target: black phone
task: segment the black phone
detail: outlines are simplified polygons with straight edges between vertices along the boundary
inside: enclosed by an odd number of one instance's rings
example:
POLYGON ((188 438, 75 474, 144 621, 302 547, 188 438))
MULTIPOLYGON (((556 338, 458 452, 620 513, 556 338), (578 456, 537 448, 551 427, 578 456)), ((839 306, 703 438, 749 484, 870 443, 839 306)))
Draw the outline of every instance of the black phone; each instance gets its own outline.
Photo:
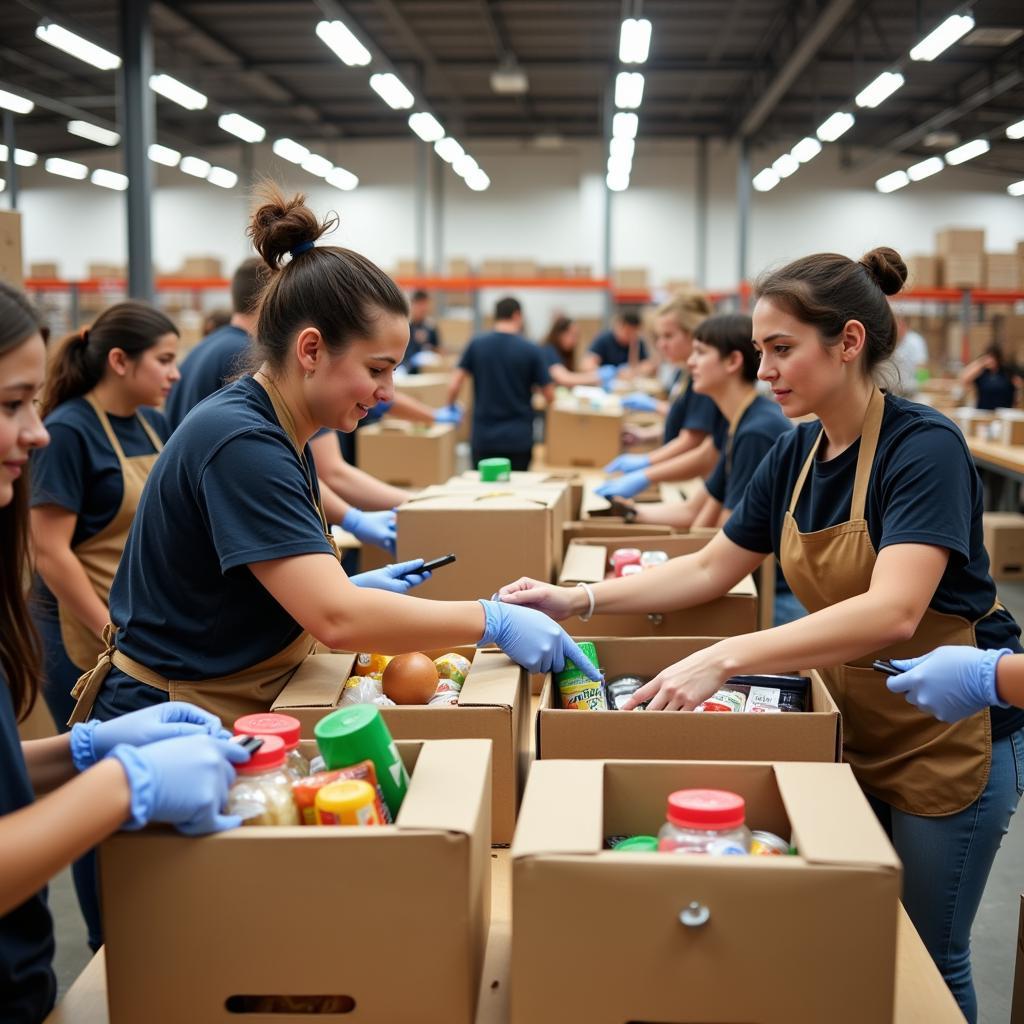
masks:
MULTIPOLYGON (((448 554, 426 562, 420 568, 409 571, 416 574, 428 571, 432 572, 437 569, 457 561, 457 556, 453 553, 448 554)), ((409 575, 408 572, 402 575, 409 575)))
POLYGON ((257 736, 245 736, 240 738, 236 738, 235 742, 244 749, 251 755, 255 754, 263 745, 263 739, 257 736))
POLYGON ((902 670, 898 669, 888 661, 882 660, 876 660, 871 664, 874 670, 888 676, 895 676, 901 674, 902 670))

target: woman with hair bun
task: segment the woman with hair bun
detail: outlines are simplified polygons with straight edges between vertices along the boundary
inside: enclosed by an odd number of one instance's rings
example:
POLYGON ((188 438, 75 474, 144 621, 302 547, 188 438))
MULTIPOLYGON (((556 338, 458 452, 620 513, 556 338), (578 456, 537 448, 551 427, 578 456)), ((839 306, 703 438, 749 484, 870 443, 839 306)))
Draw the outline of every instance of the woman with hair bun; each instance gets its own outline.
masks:
POLYGON ((752 337, 760 355, 759 375, 789 418, 818 417, 782 435, 756 470, 730 519, 705 548, 642 574, 577 588, 560 588, 524 578, 501 589, 502 602, 541 609, 559 620, 578 614, 664 611, 689 607, 721 596, 772 552, 808 616, 778 627, 721 641, 665 669, 631 698, 627 710, 649 700, 652 709, 693 710, 732 675, 789 671, 795 665, 818 665, 843 715, 844 755, 892 840, 904 866, 903 903, 969 1022, 978 1017, 970 963, 970 930, 996 853, 1019 801, 1018 780, 1024 778, 1024 711, 1003 707, 987 708, 948 724, 905 702, 871 666, 875 659, 917 657, 945 644, 1021 652, 1020 628, 998 601, 982 541, 982 487, 963 437, 953 423, 932 409, 880 391, 874 373, 892 354, 898 331, 888 300, 906 281, 906 265, 895 250, 879 247, 857 261, 833 253, 809 256, 762 276, 756 287, 752 337))

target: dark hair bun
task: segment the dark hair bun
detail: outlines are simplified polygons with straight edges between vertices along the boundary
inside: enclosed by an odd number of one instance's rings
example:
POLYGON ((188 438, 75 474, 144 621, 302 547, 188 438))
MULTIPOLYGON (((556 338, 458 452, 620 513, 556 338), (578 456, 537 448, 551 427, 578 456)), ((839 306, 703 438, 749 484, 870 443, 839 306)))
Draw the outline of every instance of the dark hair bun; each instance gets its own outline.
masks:
POLYGON ((276 270, 280 268, 283 257, 297 246, 305 242, 313 242, 337 226, 338 218, 332 213, 322 224, 306 204, 304 194, 298 193, 287 199, 275 185, 267 184, 257 189, 257 196, 262 202, 254 213, 247 233, 252 240, 254 247, 271 269, 276 270))
POLYGON ((863 256, 860 262, 867 270, 885 295, 894 295, 901 291, 907 279, 908 270, 900 254, 890 247, 879 247, 872 250, 863 256))

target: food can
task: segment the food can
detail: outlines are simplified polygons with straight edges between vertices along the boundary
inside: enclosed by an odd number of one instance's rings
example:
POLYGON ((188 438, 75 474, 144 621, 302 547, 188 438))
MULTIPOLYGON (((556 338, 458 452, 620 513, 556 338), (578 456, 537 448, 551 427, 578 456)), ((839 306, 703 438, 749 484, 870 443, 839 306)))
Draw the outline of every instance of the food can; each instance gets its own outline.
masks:
POLYGON ((378 784, 375 767, 371 761, 364 760, 348 767, 331 771, 320 770, 292 784, 292 796, 304 825, 317 825, 316 812, 316 797, 321 789, 331 784, 346 780, 356 780, 365 782, 372 786, 374 790, 378 813, 383 823, 388 824, 393 822, 384 802, 382 793, 378 784))
POLYGON ((790 845, 778 835, 765 831, 753 831, 750 853, 754 855, 768 855, 772 856, 789 855, 791 851, 790 845))
MULTIPOLYGON (((625 703, 638 689, 648 681, 634 675, 622 675, 606 682, 606 692, 608 705, 610 710, 620 710, 625 703)), ((640 706, 637 710, 646 708, 646 703, 640 706)))
POLYGON ((317 825, 351 825, 360 826, 379 825, 383 823, 376 806, 376 794, 374 788, 365 781, 350 779, 324 785, 317 793, 315 805, 317 825))
MULTIPOLYGON (((555 682, 559 691, 562 709, 585 710, 607 710, 608 706, 605 689, 603 682, 595 682, 590 679, 571 661, 567 660, 564 670, 555 674, 555 682)), ((578 645, 583 654, 590 660, 594 667, 599 667, 598 658, 595 645, 588 641, 581 641, 578 645)))
POLYGON ((658 566, 666 563, 669 559, 668 553, 663 550, 651 550, 642 552, 640 563, 642 567, 647 568, 658 566))
POLYGON ((732 690, 720 689, 694 710, 698 712, 742 712, 745 708, 746 698, 742 692, 732 690))

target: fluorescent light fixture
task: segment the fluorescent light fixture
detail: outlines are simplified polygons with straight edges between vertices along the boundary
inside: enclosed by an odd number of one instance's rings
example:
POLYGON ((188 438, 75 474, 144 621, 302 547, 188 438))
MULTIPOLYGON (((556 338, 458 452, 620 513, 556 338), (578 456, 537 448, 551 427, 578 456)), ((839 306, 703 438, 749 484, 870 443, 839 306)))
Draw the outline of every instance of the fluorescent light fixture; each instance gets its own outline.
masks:
POLYGON ((621 72, 616 75, 615 92, 615 105, 620 108, 635 109, 641 105, 644 88, 644 75, 638 72, 621 72))
POLYGON ((635 141, 631 138, 613 137, 610 141, 609 150, 611 157, 632 161, 635 151, 635 141))
POLYGON ((946 153, 944 158, 949 165, 958 165, 990 151, 990 142, 985 139, 974 139, 946 153))
POLYGON ((1014 140, 1024 138, 1024 120, 1021 120, 1007 127, 1005 131, 1007 138, 1014 140))
POLYGON ((1024 196, 1024 180, 1023 180, 1010 184, 1007 188, 1008 194, 1015 197, 1024 196))
POLYGON ((188 86, 168 74, 155 74, 150 76, 149 85, 153 91, 189 110, 203 110, 207 105, 207 97, 202 93, 188 86))
POLYGON ((632 159, 623 157, 610 156, 607 162, 607 173, 614 176, 622 175, 629 176, 632 169, 632 159))
POLYGON ((319 154, 311 153, 301 162, 302 169, 315 176, 323 178, 332 170, 333 166, 332 162, 319 154))
POLYGON ((409 109, 414 104, 414 96, 396 75, 391 72, 373 74, 370 78, 370 85, 393 110, 409 109))
POLYGON ((905 84, 904 76, 897 72, 886 71, 882 73, 855 97, 855 102, 859 107, 874 108, 878 106, 887 98, 905 84))
POLYGON ((128 188, 129 180, 126 175, 106 169, 96 169, 91 174, 90 179, 93 184, 110 189, 120 191, 124 191, 128 188))
POLYGON ((638 129, 638 115, 633 113, 619 111, 613 115, 612 134, 614 138, 622 138, 635 139, 638 129))
POLYGON ((446 137, 434 143, 434 150, 440 158, 449 163, 452 163, 464 154, 464 149, 453 137, 446 137))
POLYGON ((437 142, 444 138, 445 130, 438 120, 430 112, 417 112, 409 116, 408 123, 413 132, 422 140, 429 143, 437 142))
POLYGON ((822 148, 821 144, 816 137, 809 136, 802 139, 794 146, 790 152, 793 157, 802 164, 808 162, 820 153, 822 148))
POLYGON ((510 63, 507 62, 491 73, 490 80, 491 90, 500 95, 523 95, 529 91, 529 80, 527 75, 514 61, 510 63))
POLYGON ((181 153, 173 148, 154 143, 149 146, 148 152, 148 156, 150 160, 159 164, 170 167, 177 167, 181 159, 181 153))
POLYGON ((929 61, 933 60, 946 49, 973 29, 975 22, 971 15, 952 15, 943 22, 919 43, 910 50, 910 58, 915 61, 929 61))
POLYGON ((310 152, 308 148, 293 140, 288 138, 277 139, 273 144, 272 149, 274 154, 296 164, 301 164, 304 159, 309 156, 310 152))
POLYGON ((70 134, 92 141, 105 146, 117 146, 120 141, 120 136, 117 132, 80 120, 73 120, 68 122, 67 129, 70 134))
POLYGON ((101 70, 113 70, 121 67, 121 59, 115 54, 52 22, 44 21, 36 29, 35 34, 37 38, 101 70))
POLYGON ((212 168, 211 162, 192 156, 186 156, 181 159, 179 167, 182 172, 198 178, 206 178, 212 168))
POLYGON ((907 169, 907 174, 911 181, 916 182, 931 176, 943 170, 945 165, 941 157, 933 156, 913 165, 907 169))
POLYGON ((237 183, 238 179, 238 175, 228 169, 214 165, 207 174, 207 181, 216 186, 227 189, 233 188, 237 183))
POLYGON ((479 169, 477 161, 468 154, 464 153, 454 160, 452 165, 455 172, 461 177, 465 178, 470 174, 479 169))
POLYGON ((772 163, 771 168, 781 179, 787 178, 798 170, 800 165, 798 160, 790 152, 782 155, 772 163))
POLYGON ((897 170, 879 179, 875 182, 875 186, 878 191, 882 193, 890 193, 908 185, 911 180, 906 172, 902 170, 897 170))
POLYGON ((765 168, 752 178, 753 187, 760 192, 767 192, 774 188, 781 180, 776 172, 770 168, 765 168))
POLYGON ((620 32, 619 59, 622 63, 642 64, 648 59, 652 25, 648 19, 638 19, 628 18, 623 21, 620 32))
POLYGON ((849 130, 855 122, 854 116, 848 112, 840 111, 833 114, 817 128, 816 133, 818 139, 822 142, 834 142, 849 130))
POLYGON ((478 168, 477 170, 466 176, 465 181, 468 187, 474 191, 484 191, 490 186, 490 180, 487 174, 483 170, 478 168))
MULTIPOLYGON (((30 167, 35 166, 38 161, 38 153, 16 148, 14 152, 14 160, 16 165, 26 167, 30 167)), ((5 163, 8 159, 8 148, 4 145, 0 143, 0 163, 5 163)))
POLYGON ((1 178, 0 179, 0 193, 4 192, 6 187, 6 183, 5 179, 1 178))
POLYGON ((53 174, 77 180, 84 180, 88 174, 88 168, 83 164, 62 158, 47 158, 44 165, 46 171, 53 174))
POLYGON ((606 176, 606 184, 609 190, 617 192, 625 191, 629 185, 629 174, 618 172, 614 173, 610 172, 606 176))
POLYGON ((339 189, 345 191, 350 191, 356 188, 360 182, 356 175, 344 168, 340 167, 333 167, 331 171, 326 175, 326 181, 330 184, 339 189))
POLYGON ((8 109, 15 113, 24 114, 30 113, 34 108, 34 102, 26 98, 5 90, 0 89, 0 108, 8 109))
POLYGON ((267 131, 260 125, 237 113, 227 113, 220 116, 218 120, 218 126, 223 130, 249 143, 261 143, 265 137, 267 131))
POLYGON ((316 35, 348 66, 365 66, 371 62, 371 53, 355 36, 342 21, 320 21, 316 27, 316 35))

